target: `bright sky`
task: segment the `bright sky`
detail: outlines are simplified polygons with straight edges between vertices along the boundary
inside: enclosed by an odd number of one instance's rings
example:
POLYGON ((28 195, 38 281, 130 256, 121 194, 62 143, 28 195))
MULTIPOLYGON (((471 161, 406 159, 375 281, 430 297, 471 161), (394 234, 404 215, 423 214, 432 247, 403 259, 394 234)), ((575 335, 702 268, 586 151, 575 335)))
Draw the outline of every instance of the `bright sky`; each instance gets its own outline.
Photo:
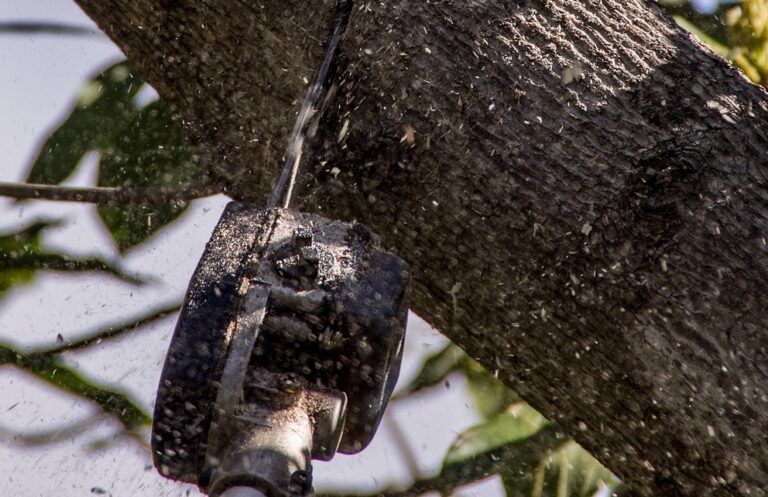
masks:
POLYGON ((699 10, 703 12, 712 12, 721 4, 738 3, 739 0, 693 0, 692 2, 695 7, 699 10))
MULTIPOLYGON (((228 199, 217 197, 196 202, 181 220, 129 254, 122 263, 131 270, 157 278, 152 284, 139 288, 101 277, 41 274, 33 284, 16 289, 0 303, 0 340, 25 346, 54 343, 57 333, 69 339, 98 326, 142 314, 160 303, 170 303, 181 298, 204 245, 228 199)), ((106 38, 0 34, 0 149, 5 153, 0 165, 0 181, 22 181, 36 149, 52 128, 67 114, 80 85, 99 69, 123 56, 106 38)), ((105 448, 94 450, 94 443, 111 440, 116 425, 108 420, 96 424, 88 433, 39 448, 21 448, 0 437, 0 495, 76 497, 95 495, 101 489, 111 496, 155 496, 197 495, 195 488, 165 480, 154 472, 147 452, 130 443, 107 444, 105 448)), ((392 406, 372 446, 357 456, 337 456, 332 463, 315 464, 315 479, 318 489, 341 486, 368 489, 394 480, 404 482, 415 476, 429 476, 438 470, 442 456, 457 434, 477 421, 477 415, 468 404, 465 386, 460 378, 453 378, 450 386, 438 395, 424 396, 392 406), (395 443, 393 426, 398 426, 419 467, 409 468, 402 447, 395 443)), ((150 411, 160 371, 175 319, 167 319, 131 337, 65 357, 90 376, 128 391, 150 411)), ((8 366, 0 369, 0 429, 30 433, 71 425, 96 413, 89 403, 54 391, 8 366)), ((14 204, 8 200, 0 200, 0 233, 40 217, 61 219, 65 223, 44 240, 48 246, 79 254, 97 254, 116 259, 117 253, 91 206, 45 202, 14 204)), ((51 21, 93 25, 70 0, 0 0, 0 21, 51 21)), ((402 378, 407 381, 415 372, 422 354, 437 349, 445 340, 415 317, 409 327, 402 378)), ((459 494, 488 497, 501 494, 498 481, 492 479, 459 494)), ((94 161, 90 159, 67 183, 75 185, 93 185, 94 161)))

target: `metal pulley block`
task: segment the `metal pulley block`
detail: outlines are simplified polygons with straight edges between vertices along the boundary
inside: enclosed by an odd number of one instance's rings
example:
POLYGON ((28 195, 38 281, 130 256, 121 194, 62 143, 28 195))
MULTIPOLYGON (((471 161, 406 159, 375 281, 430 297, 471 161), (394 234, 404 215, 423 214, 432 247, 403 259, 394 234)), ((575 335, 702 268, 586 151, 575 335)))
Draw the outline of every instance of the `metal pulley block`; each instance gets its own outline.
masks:
POLYGON ((218 496, 232 487, 252 487, 270 497, 311 495, 311 458, 329 460, 338 451, 355 454, 370 443, 398 377, 407 309, 408 265, 379 247, 378 238, 362 225, 344 223, 286 209, 264 209, 234 201, 228 205, 207 246, 192 279, 167 356, 157 394, 152 435, 154 463, 163 476, 199 485, 205 492, 218 496))

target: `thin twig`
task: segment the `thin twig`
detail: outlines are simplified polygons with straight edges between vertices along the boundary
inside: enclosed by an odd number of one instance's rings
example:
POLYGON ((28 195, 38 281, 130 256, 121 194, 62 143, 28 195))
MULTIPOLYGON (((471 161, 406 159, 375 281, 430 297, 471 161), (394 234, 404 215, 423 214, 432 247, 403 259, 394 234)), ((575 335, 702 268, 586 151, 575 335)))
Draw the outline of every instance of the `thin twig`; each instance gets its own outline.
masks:
POLYGON ((108 205, 121 204, 160 204, 177 201, 184 201, 214 195, 222 192, 222 188, 216 184, 208 183, 168 186, 126 187, 71 187, 55 185, 11 183, 0 182, 0 196, 12 197, 20 200, 25 199, 80 202, 108 205))
POLYGON ((148 424, 151 420, 150 415, 128 395, 110 387, 99 384, 85 377, 59 360, 59 354, 66 351, 81 349, 125 334, 178 311, 180 307, 177 303, 153 311, 149 314, 134 319, 126 323, 106 327, 81 337, 72 342, 48 348, 39 349, 23 353, 11 344, 0 344, 0 364, 11 364, 62 390, 94 402, 106 413, 114 415, 123 425, 128 433, 132 432, 139 426, 148 424))
POLYGON ((91 333, 86 334, 66 343, 61 344, 53 347, 40 349, 32 351, 29 355, 52 355, 70 351, 82 349, 95 344, 99 344, 107 340, 114 339, 124 334, 138 329, 151 323, 162 319, 179 311, 181 306, 178 302, 165 307, 151 311, 151 312, 127 322, 122 323, 105 327, 91 333))
POLYGON ((91 36, 108 39, 101 31, 86 26, 47 22, 37 22, 11 21, 9 22, 0 23, 0 33, 11 34, 48 34, 78 36, 91 36))
POLYGON ((0 269, 36 269, 49 271, 98 272, 105 272, 133 285, 141 285, 147 283, 144 278, 126 273, 114 265, 100 258, 73 258, 60 254, 38 253, 22 253, 6 258, 0 259, 0 269))
MULTIPOLYGON (((102 411, 97 414, 76 422, 68 426, 61 426, 45 430, 29 433, 22 433, 0 426, 0 442, 10 445, 25 447, 35 447, 57 443, 68 439, 72 439, 92 430, 94 426, 108 418, 107 414, 102 411)), ((135 430, 122 427, 110 437, 96 440, 88 444, 91 451, 102 450, 114 443, 123 440, 128 440, 134 443, 149 455, 151 450, 143 434, 135 430)))
POLYGON ((151 447, 144 434, 138 429, 130 429, 122 428, 107 438, 98 439, 90 443, 88 447, 90 451, 94 452, 103 450, 115 445, 123 440, 126 440, 133 443, 149 457, 151 457, 151 447))
POLYGON ((391 433, 393 441, 398 448, 401 456, 404 461, 409 468, 411 475, 415 480, 421 477, 421 471, 416 456, 411 448, 405 435, 393 415, 389 412, 389 416, 385 416, 385 422, 391 433))
POLYGON ((0 438, 4 443, 22 446, 31 447, 47 444, 55 443, 66 438, 77 436, 89 429, 96 423, 104 419, 105 415, 100 412, 98 414, 79 421, 68 426, 52 428, 52 429, 29 433, 19 433, 4 427, 0 426, 0 438))

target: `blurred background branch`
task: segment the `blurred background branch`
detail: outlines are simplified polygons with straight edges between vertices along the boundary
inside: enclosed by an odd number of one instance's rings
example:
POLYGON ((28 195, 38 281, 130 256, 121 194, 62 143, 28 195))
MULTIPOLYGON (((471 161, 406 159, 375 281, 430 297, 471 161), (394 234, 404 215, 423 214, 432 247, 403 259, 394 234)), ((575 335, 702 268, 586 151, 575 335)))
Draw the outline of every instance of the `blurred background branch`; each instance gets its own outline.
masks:
POLYGON ((0 365, 13 365, 54 387, 92 402, 98 406, 105 412, 112 415, 121 422, 127 430, 133 430, 143 425, 151 424, 151 416, 134 400, 122 391, 100 383, 85 376, 59 359, 56 354, 41 355, 25 353, 9 344, 0 344, 0 365))
POLYGON ((151 311, 145 315, 139 317, 116 325, 106 326, 98 330, 88 333, 83 334, 71 340, 61 338, 62 343, 53 347, 33 350, 28 354, 42 356, 59 354, 65 352, 69 352, 95 345, 101 344, 105 341, 121 337, 126 334, 138 331, 148 325, 165 318, 176 314, 181 308, 181 303, 174 303, 151 311))
POLYGON ((436 492, 442 495, 449 495, 457 488, 509 469, 514 468, 522 474, 533 471, 542 454, 548 453, 569 440, 550 426, 543 429, 534 435, 523 445, 509 444, 476 456, 466 460, 444 466, 440 474, 434 477, 416 481, 406 489, 398 490, 388 490, 367 494, 341 492, 321 494, 317 497, 360 497, 364 496, 391 497, 416 497, 429 492, 436 492))
POLYGON ((168 186, 127 187, 73 187, 36 184, 4 183, 0 181, 0 196, 12 197, 20 200, 25 199, 78 202, 106 205, 118 205, 141 204, 148 205, 189 200, 214 195, 222 192, 221 187, 211 184, 191 184, 168 186))
POLYGON ((82 420, 66 426, 63 426, 31 433, 20 433, 0 426, 0 440, 4 443, 32 447, 53 443, 85 433, 95 425, 104 419, 104 414, 100 413, 94 416, 90 416, 82 420))
POLYGON ((36 35, 57 35, 80 36, 85 36, 101 38, 107 41, 108 39, 101 31, 85 26, 52 22, 6 21, 8 22, 0 22, 0 34, 14 34, 25 35, 29 34, 36 35))

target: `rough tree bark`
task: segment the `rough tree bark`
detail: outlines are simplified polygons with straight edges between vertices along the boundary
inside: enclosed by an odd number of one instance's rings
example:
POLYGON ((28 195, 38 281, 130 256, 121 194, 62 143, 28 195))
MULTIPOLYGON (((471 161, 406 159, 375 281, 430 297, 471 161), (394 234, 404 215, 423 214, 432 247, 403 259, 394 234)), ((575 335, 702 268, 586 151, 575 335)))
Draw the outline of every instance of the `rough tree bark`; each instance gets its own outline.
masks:
MULTIPOLYGON (((768 349, 763 323, 768 319, 768 191, 763 187, 768 169, 768 96, 677 28, 655 5, 623 0, 417 1, 356 2, 342 47, 335 100, 324 116, 308 156, 304 207, 371 225, 415 270, 413 309, 464 347, 644 495, 768 495, 768 349), (570 75, 585 76, 566 85, 570 75)), ((163 97, 175 107, 207 166, 233 197, 263 202, 273 181, 295 110, 320 56, 333 8, 329 1, 76 0, 139 67, 163 97)))

